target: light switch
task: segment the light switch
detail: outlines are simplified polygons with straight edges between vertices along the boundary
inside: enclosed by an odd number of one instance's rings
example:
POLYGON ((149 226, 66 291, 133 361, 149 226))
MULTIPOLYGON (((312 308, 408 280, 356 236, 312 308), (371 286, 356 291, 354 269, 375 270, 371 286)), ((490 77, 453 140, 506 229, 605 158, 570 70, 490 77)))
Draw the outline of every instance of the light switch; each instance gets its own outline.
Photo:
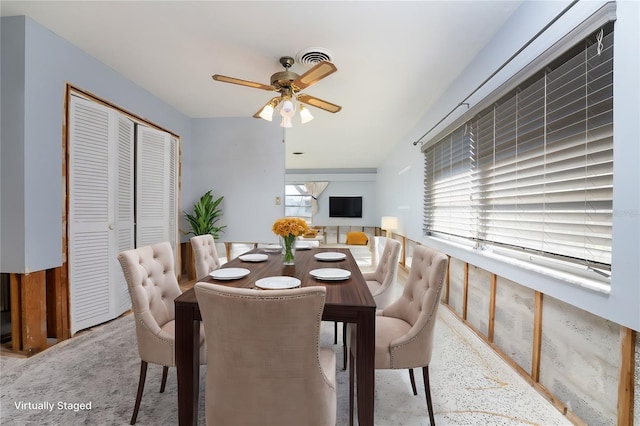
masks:
POLYGON ((275 204, 277 205, 281 205, 281 198, 282 197, 278 196, 276 197, 275 198, 275 204))

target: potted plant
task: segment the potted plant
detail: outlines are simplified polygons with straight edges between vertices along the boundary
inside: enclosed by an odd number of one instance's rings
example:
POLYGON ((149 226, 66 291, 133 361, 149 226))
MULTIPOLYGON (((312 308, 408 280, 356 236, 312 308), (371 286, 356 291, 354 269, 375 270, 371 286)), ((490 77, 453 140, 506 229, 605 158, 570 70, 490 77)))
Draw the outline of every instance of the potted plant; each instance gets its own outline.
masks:
POLYGON ((183 212, 190 226, 190 230, 185 234, 197 236, 200 235, 211 234, 217 241, 219 233, 223 231, 226 226, 217 226, 216 224, 220 219, 222 215, 220 204, 225 197, 221 196, 215 200, 212 195, 212 190, 209 190, 193 205, 193 214, 183 212))

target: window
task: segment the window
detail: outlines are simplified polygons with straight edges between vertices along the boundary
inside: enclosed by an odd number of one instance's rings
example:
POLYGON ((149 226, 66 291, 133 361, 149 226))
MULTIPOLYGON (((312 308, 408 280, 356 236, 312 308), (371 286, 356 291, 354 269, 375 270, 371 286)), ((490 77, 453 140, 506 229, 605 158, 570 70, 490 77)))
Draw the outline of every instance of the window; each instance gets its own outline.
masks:
POLYGON ((443 138, 425 148, 425 193, 424 234, 460 241, 470 241, 478 247, 500 247, 581 264, 600 270, 610 270, 613 178, 613 23, 610 22, 559 57, 555 59, 443 138))
POLYGON ((297 217, 305 219, 310 223, 312 219, 312 197, 308 192, 305 184, 285 184, 285 216, 290 217, 297 217))

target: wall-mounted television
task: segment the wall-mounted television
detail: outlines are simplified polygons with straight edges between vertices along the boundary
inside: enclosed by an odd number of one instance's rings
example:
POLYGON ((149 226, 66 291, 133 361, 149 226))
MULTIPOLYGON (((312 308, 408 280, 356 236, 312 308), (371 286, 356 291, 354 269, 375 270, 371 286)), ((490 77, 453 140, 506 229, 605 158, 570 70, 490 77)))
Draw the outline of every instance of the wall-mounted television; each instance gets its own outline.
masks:
POLYGON ((341 217, 362 218, 362 196, 329 196, 329 217, 341 217))

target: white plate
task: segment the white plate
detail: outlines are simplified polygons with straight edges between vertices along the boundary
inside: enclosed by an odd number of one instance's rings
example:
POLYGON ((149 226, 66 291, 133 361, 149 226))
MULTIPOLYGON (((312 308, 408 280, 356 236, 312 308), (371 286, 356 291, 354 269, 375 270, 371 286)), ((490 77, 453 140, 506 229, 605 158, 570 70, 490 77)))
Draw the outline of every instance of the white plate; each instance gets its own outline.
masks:
POLYGON ((238 256, 240 260, 247 262, 260 262, 268 260, 269 256, 265 254, 253 253, 249 254, 246 254, 238 256))
POLYGON ((347 270, 336 268, 322 268, 318 269, 310 270, 310 274, 317 279, 322 280, 343 280, 347 279, 351 276, 351 272, 347 270))
POLYGON ((276 244, 271 244, 273 245, 268 245, 263 248, 265 251, 270 252, 281 252, 282 248, 280 245, 276 244))
POLYGON ((209 275, 213 278, 219 280, 232 280, 241 278, 247 276, 250 272, 250 270, 243 268, 223 268, 212 271, 209 275))
POLYGON ((335 252, 319 252, 321 253, 317 253, 313 256, 318 260, 323 261, 335 261, 342 260, 346 258, 346 254, 345 253, 335 252))
POLYGON ((300 242, 296 242, 296 250, 307 250, 312 248, 312 245, 308 243, 300 242))
POLYGON ((295 277, 285 276, 274 276, 260 279, 255 282, 256 287, 264 289, 288 289, 295 288, 301 285, 301 281, 295 277))

